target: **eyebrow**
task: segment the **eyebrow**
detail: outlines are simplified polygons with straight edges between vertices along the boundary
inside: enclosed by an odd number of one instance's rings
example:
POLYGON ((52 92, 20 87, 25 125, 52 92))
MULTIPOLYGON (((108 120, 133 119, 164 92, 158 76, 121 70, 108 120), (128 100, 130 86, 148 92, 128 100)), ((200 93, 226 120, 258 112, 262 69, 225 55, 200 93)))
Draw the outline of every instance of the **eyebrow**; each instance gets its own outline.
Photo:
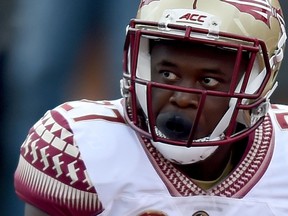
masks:
MULTIPOLYGON (((221 70, 222 69, 216 68, 203 68, 199 70, 202 72, 214 74, 225 76, 228 75, 221 70)), ((177 64, 167 60, 162 60, 155 65, 157 66, 163 66, 174 67, 178 67, 178 65, 177 64)))
MULTIPOLYGON (((201 71, 212 74, 220 75, 225 76, 227 76, 227 74, 223 72, 223 71, 218 68, 213 69, 209 68, 204 68, 202 69, 201 70, 201 71)), ((232 70, 231 74, 233 72, 232 70)))
POLYGON ((163 66, 163 65, 166 66, 174 67, 178 67, 178 65, 177 64, 167 60, 161 60, 160 62, 156 63, 156 66, 160 65, 163 66))

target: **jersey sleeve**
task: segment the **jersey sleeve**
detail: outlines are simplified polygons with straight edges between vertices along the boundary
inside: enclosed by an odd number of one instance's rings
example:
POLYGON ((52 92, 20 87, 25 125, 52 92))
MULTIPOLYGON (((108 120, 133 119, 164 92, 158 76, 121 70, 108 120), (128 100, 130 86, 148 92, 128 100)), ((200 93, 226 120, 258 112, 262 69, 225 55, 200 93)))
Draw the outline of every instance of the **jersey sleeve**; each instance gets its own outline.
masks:
POLYGON ((19 163, 15 173, 14 180, 15 190, 18 196, 26 202, 34 206, 51 215, 99 215, 103 210, 102 205, 98 198, 97 193, 90 180, 84 163, 80 154, 79 149, 75 143, 73 136, 73 132, 70 127, 68 121, 61 113, 56 109, 47 112, 30 130, 29 133, 20 150, 20 154, 19 163))

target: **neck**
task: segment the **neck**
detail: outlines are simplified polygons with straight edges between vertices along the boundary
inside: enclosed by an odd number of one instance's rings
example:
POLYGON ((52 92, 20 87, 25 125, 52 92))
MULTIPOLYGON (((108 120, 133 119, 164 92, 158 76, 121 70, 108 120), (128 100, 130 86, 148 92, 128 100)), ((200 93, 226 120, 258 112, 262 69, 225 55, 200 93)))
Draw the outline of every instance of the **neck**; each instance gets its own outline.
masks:
POLYGON ((190 177, 194 179, 200 180, 203 181, 212 181, 218 178, 223 172, 226 167, 232 153, 232 147, 233 146, 228 145, 224 146, 220 146, 211 156, 204 160, 196 163, 195 164, 183 165, 175 165, 178 169, 190 177))
POLYGON ((231 172, 235 167, 240 161, 246 149, 249 142, 249 137, 244 138, 244 139, 232 144, 220 146, 217 149, 211 156, 204 160, 194 164, 184 165, 175 165, 175 167, 185 174, 191 178, 201 181, 213 181, 219 178, 220 176, 223 178, 227 176, 230 172, 226 173, 226 175, 222 176, 224 170, 231 159, 231 172), (232 155, 232 158, 229 157, 232 155))

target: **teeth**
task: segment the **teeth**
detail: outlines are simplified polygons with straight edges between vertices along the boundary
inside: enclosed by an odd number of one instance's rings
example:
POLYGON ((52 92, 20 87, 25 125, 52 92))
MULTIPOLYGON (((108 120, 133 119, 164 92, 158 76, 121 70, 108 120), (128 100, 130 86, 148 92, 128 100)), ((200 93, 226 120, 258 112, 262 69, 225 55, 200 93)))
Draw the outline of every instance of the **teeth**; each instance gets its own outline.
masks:
MULTIPOLYGON (((161 138, 165 138, 168 139, 166 135, 164 134, 163 134, 155 125, 154 130, 157 136, 161 138)), ((205 137, 195 140, 192 141, 194 142, 206 142, 210 140, 210 137, 208 136, 206 137, 205 137)), ((223 132, 220 136, 212 140, 211 138, 211 141, 222 140, 226 137, 225 136, 223 132)))

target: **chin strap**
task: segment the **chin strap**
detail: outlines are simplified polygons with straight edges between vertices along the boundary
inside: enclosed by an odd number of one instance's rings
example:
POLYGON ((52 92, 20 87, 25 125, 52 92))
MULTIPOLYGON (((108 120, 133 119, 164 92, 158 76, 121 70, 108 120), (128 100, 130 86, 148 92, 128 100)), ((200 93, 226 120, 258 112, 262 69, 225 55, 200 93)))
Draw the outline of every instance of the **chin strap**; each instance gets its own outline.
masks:
MULTIPOLYGON (((237 100, 235 97, 230 100, 230 104, 229 108, 213 131, 209 139, 210 140, 216 139, 216 138, 221 136, 227 128, 230 123, 230 120, 234 112, 236 106, 237 100)), ((258 107, 252 110, 251 117, 251 125, 254 125, 261 117, 265 116, 268 111, 268 109, 270 105, 270 98, 272 94, 278 86, 278 82, 275 82, 275 83, 271 89, 267 93, 264 97, 266 99, 265 102, 261 103, 258 107)), ((253 81, 249 86, 251 87, 249 89, 248 87, 246 92, 251 94, 257 90, 259 86, 262 82, 265 76, 262 74, 266 74, 266 70, 263 70, 253 81)), ((238 121, 243 124, 247 126, 247 125, 244 120, 244 118, 239 118, 238 121)), ((247 100, 243 100, 242 102, 243 104, 247 102, 247 100)), ((243 111, 242 114, 238 115, 239 116, 244 116, 243 111)), ((241 84, 243 79, 242 79, 239 84, 241 84)))
MULTIPOLYGON (((281 16, 277 13, 277 18, 280 24, 280 29, 281 27, 282 34, 278 42, 277 47, 274 54, 269 61, 271 69, 275 69, 276 65, 280 63, 283 60, 284 54, 283 48, 286 42, 287 36, 285 28, 285 22, 281 16)), ((231 98, 229 108, 213 131, 209 139, 210 140, 216 139, 216 138, 221 136, 227 128, 230 123, 230 120, 232 116, 236 106, 237 100, 236 98, 231 98)), ((276 81, 271 90, 269 90, 265 96, 266 100, 256 108, 252 110, 251 117, 251 125, 255 124, 258 120, 266 114, 270 105, 270 97, 275 90, 278 85, 276 81)), ((264 68, 253 80, 250 84, 248 82, 247 88, 245 92, 249 94, 252 94, 257 91, 257 90, 262 83, 266 75, 266 69, 264 68)), ((238 114, 239 121, 245 125, 247 125, 243 117, 243 113, 238 114)), ((244 76, 242 78, 237 87, 235 91, 239 90, 242 85, 244 76)), ((247 99, 242 101, 243 104, 247 102, 247 99)), ((255 65, 255 72, 257 69, 257 65, 255 65)), ((253 71, 252 74, 253 76, 253 71)))
POLYGON ((270 98, 273 93, 276 89, 278 85, 278 81, 277 83, 276 81, 272 88, 268 91, 264 97, 266 99, 265 102, 261 103, 259 106, 252 110, 251 115, 251 119, 250 121, 251 125, 254 125, 259 119, 267 114, 270 107, 270 98))

